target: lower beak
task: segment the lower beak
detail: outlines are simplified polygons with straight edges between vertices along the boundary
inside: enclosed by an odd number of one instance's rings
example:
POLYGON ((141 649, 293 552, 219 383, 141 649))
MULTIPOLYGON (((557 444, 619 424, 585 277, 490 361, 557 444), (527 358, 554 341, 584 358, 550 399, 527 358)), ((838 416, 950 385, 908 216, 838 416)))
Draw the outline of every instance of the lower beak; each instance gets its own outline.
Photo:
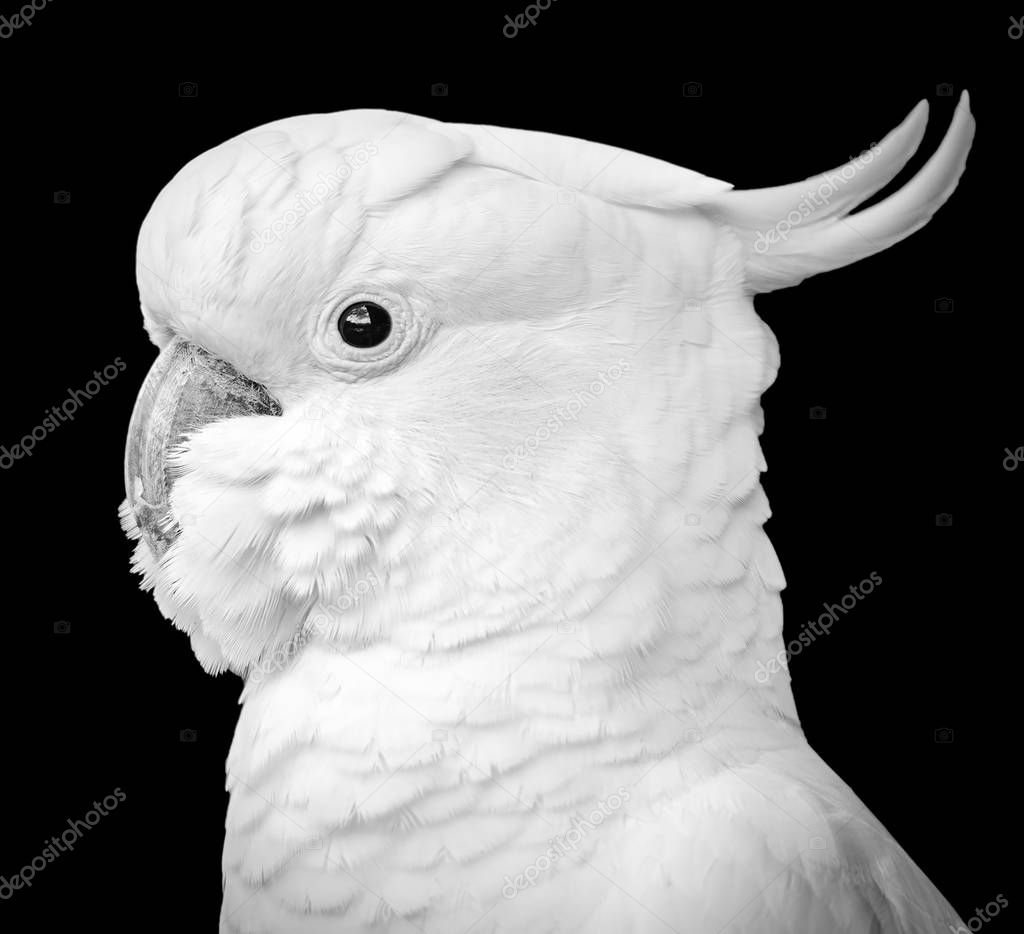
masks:
POLYGON ((179 339, 168 345, 153 364, 139 393, 131 419, 126 447, 125 470, 127 505, 143 538, 158 561, 164 555, 180 531, 170 512, 169 501, 172 483, 168 468, 168 454, 191 433, 214 421, 237 416, 281 414, 282 408, 263 386, 246 378, 229 364, 192 343, 179 339))

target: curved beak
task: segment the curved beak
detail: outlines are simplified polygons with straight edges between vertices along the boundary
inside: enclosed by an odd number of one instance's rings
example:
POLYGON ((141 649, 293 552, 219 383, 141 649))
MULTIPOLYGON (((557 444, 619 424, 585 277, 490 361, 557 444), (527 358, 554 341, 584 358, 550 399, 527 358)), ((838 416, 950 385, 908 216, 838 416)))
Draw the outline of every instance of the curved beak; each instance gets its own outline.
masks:
POLYGON ((158 561, 181 532, 170 513, 169 503, 172 481, 168 467, 168 454, 191 433, 214 421, 237 416, 258 415, 281 415, 281 406, 262 385, 246 378, 229 364, 192 343, 179 339, 169 344, 161 353, 151 368, 139 393, 130 422, 126 447, 125 468, 126 506, 143 538, 158 561))

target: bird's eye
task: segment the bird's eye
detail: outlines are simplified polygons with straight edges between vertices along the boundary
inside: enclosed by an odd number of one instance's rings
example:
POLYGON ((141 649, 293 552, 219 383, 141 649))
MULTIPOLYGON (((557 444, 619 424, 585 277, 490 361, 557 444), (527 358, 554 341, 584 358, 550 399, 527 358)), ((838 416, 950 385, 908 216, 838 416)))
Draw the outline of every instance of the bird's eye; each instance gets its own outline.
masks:
POLYGON ((338 318, 338 329, 344 342, 356 348, 366 348, 378 346, 386 340, 392 329, 392 322, 390 314, 378 304, 366 300, 351 305, 344 309, 338 318))
POLYGON ((353 382, 371 378, 391 371, 417 349, 434 328, 415 301, 402 291, 377 284, 347 283, 343 289, 328 297, 312 320, 311 347, 317 360, 339 379, 353 382))

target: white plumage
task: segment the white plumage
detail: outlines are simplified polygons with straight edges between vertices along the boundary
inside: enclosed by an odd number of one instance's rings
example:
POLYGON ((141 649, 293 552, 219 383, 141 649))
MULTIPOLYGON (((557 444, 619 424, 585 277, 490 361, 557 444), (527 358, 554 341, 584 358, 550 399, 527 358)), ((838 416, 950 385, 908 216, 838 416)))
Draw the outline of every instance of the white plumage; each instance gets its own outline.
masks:
POLYGON ((950 907, 841 780, 805 744, 785 671, 763 684, 753 672, 782 649, 781 569, 765 534, 760 398, 779 366, 775 338, 754 311, 752 296, 880 251, 923 225, 957 185, 974 130, 965 95, 943 144, 918 176, 893 196, 858 214, 848 213, 892 179, 919 145, 927 113, 923 103, 869 155, 832 174, 771 190, 747 191, 630 152, 539 133, 449 124, 376 110, 287 119, 241 135, 189 163, 157 199, 138 240, 139 283, 147 329, 162 349, 194 343, 267 389, 281 413, 197 421, 169 450, 164 552, 147 537, 131 470, 124 525, 139 541, 134 563, 209 672, 231 669, 248 680, 229 760, 223 934, 350 932, 752 932, 940 932, 960 923, 950 907), (356 352, 339 338, 339 310, 365 300, 387 309, 393 330, 380 346, 356 352), (807 211, 806 196, 826 184, 832 195, 807 211))

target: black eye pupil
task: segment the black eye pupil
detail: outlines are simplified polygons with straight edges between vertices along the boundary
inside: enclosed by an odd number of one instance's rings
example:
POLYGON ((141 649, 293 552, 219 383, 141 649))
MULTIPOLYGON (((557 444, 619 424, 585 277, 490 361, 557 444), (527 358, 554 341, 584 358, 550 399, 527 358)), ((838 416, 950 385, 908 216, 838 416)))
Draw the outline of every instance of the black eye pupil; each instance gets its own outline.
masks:
POLYGON ((372 302, 360 302, 347 307, 341 314, 337 323, 343 340, 349 345, 360 348, 374 347, 382 343, 390 333, 392 325, 389 313, 382 307, 372 302))

